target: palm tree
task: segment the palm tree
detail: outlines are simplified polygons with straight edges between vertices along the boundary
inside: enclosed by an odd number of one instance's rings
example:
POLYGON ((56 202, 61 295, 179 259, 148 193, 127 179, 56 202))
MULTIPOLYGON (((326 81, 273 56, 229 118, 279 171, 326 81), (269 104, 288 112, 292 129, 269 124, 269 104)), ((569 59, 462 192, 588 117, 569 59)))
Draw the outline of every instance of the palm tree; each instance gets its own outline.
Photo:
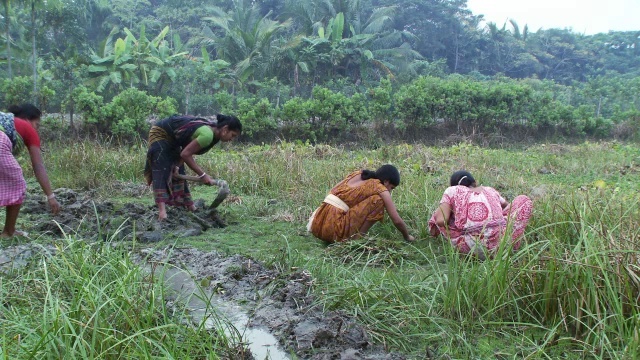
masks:
MULTIPOLYGON (((370 70, 374 70, 378 77, 393 77, 393 71, 408 69, 411 62, 416 59, 420 59, 421 55, 412 49, 410 43, 415 37, 410 32, 393 30, 391 26, 396 7, 386 7, 376 8, 367 16, 356 11, 360 10, 358 1, 349 1, 340 5, 350 11, 351 21, 347 23, 347 17, 343 12, 338 13, 327 21, 327 26, 317 26, 317 35, 305 39, 306 53, 317 56, 320 61, 310 61, 310 63, 320 63, 329 61, 330 67, 328 71, 332 72, 336 70, 353 77, 356 83, 366 77, 370 70)), ((332 11, 336 7, 329 7, 330 3, 324 6, 332 11)))
MULTIPOLYGON (((251 77, 259 70, 263 70, 270 67, 275 56, 274 52, 285 51, 276 46, 277 34, 292 25, 290 20, 282 22, 269 19, 270 13, 262 17, 258 5, 247 6, 242 0, 234 0, 234 8, 230 13, 226 13, 220 8, 215 9, 216 15, 203 19, 211 22, 213 26, 205 28, 199 40, 203 45, 208 46, 214 45, 217 52, 218 57, 232 64, 239 79, 245 81, 251 77), (219 29, 221 33, 216 33, 215 29, 219 29)), ((283 49, 291 45, 283 45, 283 49)))
POLYGON ((38 77, 37 64, 36 35, 37 28, 36 25, 37 14, 37 10, 43 6, 50 7, 59 7, 61 4, 61 2, 57 0, 29 0, 31 20, 32 48, 32 59, 33 81, 33 102, 37 104, 37 81, 38 77))

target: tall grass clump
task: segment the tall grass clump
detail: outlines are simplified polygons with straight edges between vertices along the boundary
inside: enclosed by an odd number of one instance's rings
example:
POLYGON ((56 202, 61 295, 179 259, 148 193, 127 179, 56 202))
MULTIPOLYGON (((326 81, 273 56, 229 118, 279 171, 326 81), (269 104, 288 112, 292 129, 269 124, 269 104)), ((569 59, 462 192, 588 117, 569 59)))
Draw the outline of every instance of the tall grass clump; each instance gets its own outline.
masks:
MULTIPOLYGON (((46 165, 53 183, 69 188, 78 189, 91 189, 111 187, 115 181, 136 181, 144 184, 143 173, 146 156, 146 146, 139 141, 128 146, 106 142, 82 141, 71 145, 60 143, 49 144, 44 155, 46 165)), ((29 168, 28 157, 22 161, 23 170, 29 168)))
POLYGON ((640 358, 638 331, 640 327, 640 252, 637 247, 640 235, 637 225, 637 200, 625 198, 612 190, 595 198, 588 193, 575 195, 556 204, 561 208, 547 224, 529 230, 527 236, 533 238, 534 233, 539 241, 532 241, 515 253, 507 246, 503 246, 492 260, 482 262, 450 251, 447 261, 448 267, 440 272, 442 288, 440 295, 442 316, 471 324, 479 324, 488 328, 525 325, 544 329, 545 338, 534 352, 543 354, 546 348, 562 342, 581 348, 585 354, 607 358, 640 358))
POLYGON ((536 267, 529 269, 521 284, 533 293, 530 306, 548 324, 558 324, 575 339, 590 345, 595 354, 608 358, 615 358, 621 355, 626 358, 640 358, 640 342, 638 331, 640 327, 640 252, 637 245, 640 240, 640 229, 637 225, 638 217, 638 200, 611 190, 599 190, 594 193, 577 194, 561 204, 564 211, 557 216, 556 223, 569 223, 574 227, 571 231, 563 227, 547 227, 543 232, 550 244, 549 251, 539 254, 536 267))
POLYGON ((164 286, 150 273, 131 261, 126 251, 115 249, 110 242, 93 246, 69 238, 53 255, 40 257, 27 268, 3 275, 0 279, 0 321, 2 325, 2 355, 8 359, 93 359, 200 358, 214 359, 232 355, 234 346, 222 330, 206 330, 204 326, 193 326, 186 318, 186 313, 178 307, 168 308, 164 286))

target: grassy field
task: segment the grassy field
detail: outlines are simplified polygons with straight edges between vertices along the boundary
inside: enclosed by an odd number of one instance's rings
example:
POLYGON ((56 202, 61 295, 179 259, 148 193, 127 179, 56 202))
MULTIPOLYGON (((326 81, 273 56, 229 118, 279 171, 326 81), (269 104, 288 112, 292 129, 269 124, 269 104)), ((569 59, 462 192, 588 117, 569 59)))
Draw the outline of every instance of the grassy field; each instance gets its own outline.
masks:
MULTIPOLYGON (((521 149, 487 149, 465 144, 444 148, 404 144, 370 149, 347 149, 325 145, 309 145, 282 142, 266 145, 223 145, 196 159, 209 172, 228 181, 236 201, 223 205, 221 211, 232 226, 197 237, 178 240, 185 245, 250 256, 283 270, 307 269, 315 280, 312 290, 326 309, 341 309, 360 318, 378 343, 417 358, 522 358, 569 358, 640 359, 640 312, 638 301, 640 290, 640 146, 615 143, 588 143, 577 145, 540 144, 521 149), (494 261, 479 262, 458 256, 445 241, 428 236, 427 221, 436 207, 453 170, 468 169, 481 184, 494 187, 509 199, 524 193, 534 200, 534 214, 528 226, 522 248, 515 254, 504 248, 494 261), (373 169, 385 163, 395 164, 402 174, 401 185, 392 193, 399 212, 419 241, 406 244, 388 219, 373 227, 366 239, 329 246, 305 234, 306 219, 331 187, 351 171, 364 168, 373 169)), ((75 146, 50 145, 45 156, 53 186, 98 191, 103 197, 122 202, 142 201, 151 205, 153 198, 133 199, 117 193, 123 182, 143 183, 141 172, 146 150, 142 144, 118 147, 86 142, 75 146)), ((195 185, 192 190, 196 198, 213 199, 212 189, 195 185)))

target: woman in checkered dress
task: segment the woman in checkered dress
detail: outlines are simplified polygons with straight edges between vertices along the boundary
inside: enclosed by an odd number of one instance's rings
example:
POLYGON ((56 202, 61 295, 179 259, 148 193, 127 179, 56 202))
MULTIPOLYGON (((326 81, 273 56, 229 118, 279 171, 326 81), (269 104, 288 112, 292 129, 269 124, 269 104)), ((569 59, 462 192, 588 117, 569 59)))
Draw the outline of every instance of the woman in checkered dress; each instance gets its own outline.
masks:
POLYGON ((11 106, 8 113, 0 113, 0 170, 0 206, 6 207, 6 217, 4 227, 0 237, 10 237, 14 235, 18 215, 26 194, 26 185, 21 168, 14 156, 23 146, 28 150, 35 175, 45 195, 53 213, 57 214, 60 209, 60 205, 53 194, 46 170, 43 163, 40 146, 40 139, 35 128, 40 123, 41 111, 31 104, 25 104, 18 106, 11 106))

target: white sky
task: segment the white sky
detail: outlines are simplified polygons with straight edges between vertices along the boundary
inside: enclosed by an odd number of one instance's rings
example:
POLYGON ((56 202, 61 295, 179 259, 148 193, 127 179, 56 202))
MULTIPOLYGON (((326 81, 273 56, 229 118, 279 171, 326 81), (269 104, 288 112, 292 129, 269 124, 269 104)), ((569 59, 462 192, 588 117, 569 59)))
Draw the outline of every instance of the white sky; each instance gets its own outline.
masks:
MULTIPOLYGON (((485 21, 495 22, 500 27, 510 19, 514 19, 522 30, 527 24, 530 32, 535 32, 541 28, 545 29, 554 28, 570 28, 575 32, 590 35, 611 30, 618 31, 625 31, 640 30, 640 0, 467 0, 467 5, 474 15, 484 14, 485 21)), ((508 22, 506 28, 510 28, 508 22)))

